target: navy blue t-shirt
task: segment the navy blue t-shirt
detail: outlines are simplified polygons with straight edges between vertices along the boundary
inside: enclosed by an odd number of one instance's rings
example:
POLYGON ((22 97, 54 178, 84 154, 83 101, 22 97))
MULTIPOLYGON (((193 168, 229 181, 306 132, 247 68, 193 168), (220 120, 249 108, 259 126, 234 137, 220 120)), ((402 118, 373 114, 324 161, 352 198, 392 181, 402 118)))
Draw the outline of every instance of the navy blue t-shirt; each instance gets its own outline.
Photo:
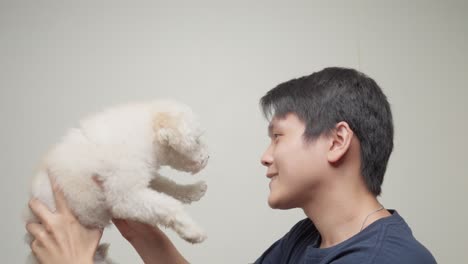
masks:
POLYGON ((352 237, 332 247, 320 249, 320 235, 311 220, 307 218, 299 222, 283 237, 268 248, 254 264, 285 264, 289 263, 300 264, 324 264, 328 263, 341 264, 351 264, 355 263, 364 264, 368 263, 371 264, 432 264, 436 262, 431 253, 420 243, 415 239, 410 228, 401 216, 394 210, 388 210, 392 215, 388 217, 382 218, 372 223, 359 233, 352 237))

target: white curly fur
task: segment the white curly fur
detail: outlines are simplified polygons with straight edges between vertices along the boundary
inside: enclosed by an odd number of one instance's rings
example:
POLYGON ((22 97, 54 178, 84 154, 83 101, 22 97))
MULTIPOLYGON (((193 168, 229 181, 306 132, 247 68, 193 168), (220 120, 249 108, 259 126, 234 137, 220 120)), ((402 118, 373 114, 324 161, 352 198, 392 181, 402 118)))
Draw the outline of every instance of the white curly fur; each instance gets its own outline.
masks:
MULTIPOLYGON (((112 108, 82 120, 79 127, 70 130, 63 139, 46 154, 37 172, 32 181, 31 196, 40 199, 54 212, 55 205, 47 171, 54 176, 59 187, 63 190, 68 204, 81 223, 90 227, 104 227, 109 225, 111 218, 132 219, 155 226, 161 225, 171 228, 184 239, 192 243, 202 242, 207 236, 185 211, 182 204, 197 201, 206 193, 207 185, 202 181, 186 185, 181 185, 157 173, 161 166, 169 166, 175 169, 195 174, 205 167, 209 157, 205 143, 201 139, 202 132, 196 117, 188 106, 174 101, 161 100, 147 103, 134 103, 112 108)), ((112 263, 107 258, 107 245, 102 244, 98 249, 94 263, 112 263)), ((25 222, 38 221, 28 207, 25 217, 25 222)), ((33 255, 28 258, 28 263, 35 263, 33 255)), ((27 241, 32 239, 27 234, 27 241)))

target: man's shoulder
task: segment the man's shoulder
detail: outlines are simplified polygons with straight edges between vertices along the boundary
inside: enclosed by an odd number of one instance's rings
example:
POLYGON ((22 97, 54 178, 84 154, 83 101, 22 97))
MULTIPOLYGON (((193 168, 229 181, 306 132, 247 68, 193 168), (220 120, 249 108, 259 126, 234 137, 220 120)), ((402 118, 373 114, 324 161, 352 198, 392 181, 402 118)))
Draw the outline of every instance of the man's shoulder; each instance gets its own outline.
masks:
POLYGON ((429 250, 417 240, 413 238, 413 240, 403 240, 401 239, 392 241, 387 239, 382 242, 382 247, 376 254, 373 261, 370 263, 383 263, 420 264, 430 264, 437 263, 435 259, 429 250), (398 241, 401 243, 394 243, 398 241))
POLYGON ((400 219, 400 221, 390 222, 386 227, 381 242, 380 247, 376 250, 375 259, 376 260, 371 263, 428 263, 426 264, 436 263, 435 259, 428 249, 415 238, 410 228, 403 218, 396 213, 396 217, 400 219))
POLYGON ((408 263, 420 264, 418 263, 431 264, 436 263, 435 259, 426 247, 425 247, 414 237, 410 228, 405 221, 395 210, 391 210, 392 216, 377 221, 370 225, 360 233, 346 241, 330 249, 321 250, 319 249, 309 248, 309 255, 315 259, 320 256, 327 255, 322 259, 323 263, 353 263, 382 264, 399 263, 404 264, 408 263))

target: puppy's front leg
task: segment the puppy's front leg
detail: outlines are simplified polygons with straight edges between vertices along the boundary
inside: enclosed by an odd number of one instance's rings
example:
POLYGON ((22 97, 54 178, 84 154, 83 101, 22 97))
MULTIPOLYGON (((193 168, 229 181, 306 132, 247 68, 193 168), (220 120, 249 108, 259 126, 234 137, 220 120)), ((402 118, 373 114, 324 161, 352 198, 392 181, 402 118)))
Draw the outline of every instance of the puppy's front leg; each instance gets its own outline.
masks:
POLYGON ((151 181, 149 186, 156 191, 163 192, 177 199, 184 203, 189 204, 192 202, 200 200, 204 195, 206 193, 207 187, 206 183, 203 181, 199 181, 193 184, 187 184, 185 185, 179 184, 165 177, 158 174, 151 181))
POLYGON ((177 200, 163 193, 160 193, 150 189, 139 189, 125 194, 125 197, 114 197, 117 203, 113 205, 112 210, 113 217, 117 218, 134 220, 149 224, 156 227, 160 224, 171 228, 185 240, 192 243, 201 243, 206 237, 204 231, 198 226, 184 210, 183 205, 177 200))

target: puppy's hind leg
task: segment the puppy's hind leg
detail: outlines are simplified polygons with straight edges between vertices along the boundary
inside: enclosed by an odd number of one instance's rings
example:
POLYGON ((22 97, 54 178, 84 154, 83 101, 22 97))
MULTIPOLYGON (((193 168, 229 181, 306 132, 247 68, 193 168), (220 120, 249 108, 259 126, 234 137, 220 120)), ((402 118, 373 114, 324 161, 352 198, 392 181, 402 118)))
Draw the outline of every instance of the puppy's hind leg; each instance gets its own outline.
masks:
POLYGON ((163 193, 157 192, 148 188, 144 188, 125 193, 125 197, 116 197, 116 202, 111 209, 113 217, 117 218, 134 220, 152 225, 156 227, 160 224, 172 228, 181 237, 187 241, 193 243, 200 243, 207 237, 202 230, 191 218, 184 210, 183 205, 177 200, 163 193))
POLYGON ((200 200, 204 195, 206 193, 207 187, 206 183, 203 181, 199 181, 195 183, 191 184, 182 185, 175 182, 165 177, 158 174, 151 181, 149 187, 157 191, 165 193, 177 199, 184 203, 189 204, 192 202, 200 200))

